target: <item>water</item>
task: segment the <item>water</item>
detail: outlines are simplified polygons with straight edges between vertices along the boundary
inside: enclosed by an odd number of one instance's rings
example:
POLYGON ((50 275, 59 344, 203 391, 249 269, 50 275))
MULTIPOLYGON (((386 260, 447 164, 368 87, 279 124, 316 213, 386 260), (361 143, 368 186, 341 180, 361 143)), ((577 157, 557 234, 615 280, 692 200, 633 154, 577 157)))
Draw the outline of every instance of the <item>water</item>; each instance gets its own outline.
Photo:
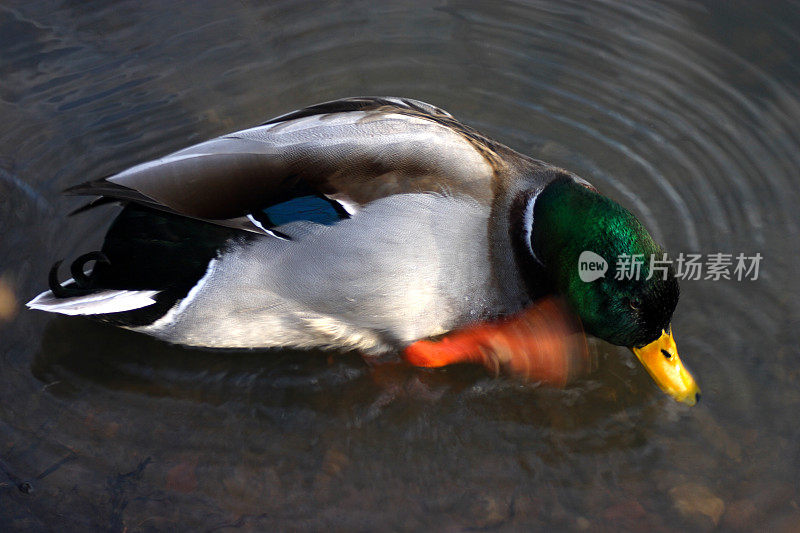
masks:
POLYGON ((191 2, 22 2, 0 5, 0 369, 0 521, 6 528, 139 530, 413 529, 706 530, 800 530, 800 428, 800 376, 796 343, 800 263, 797 252, 800 151, 800 14, 798 2, 591 2, 577 1, 493 3, 455 1, 422 8, 417 2, 191 2), (676 404, 662 394, 625 350, 602 345, 599 371, 567 390, 550 390, 494 378, 473 367, 426 373, 401 366, 372 371, 354 354, 276 352, 233 355, 181 349, 102 325, 23 310, 20 304, 42 290, 51 262, 97 248, 114 210, 105 208, 67 219, 79 200, 59 196, 61 189, 311 103, 362 93, 400 95, 431 102, 515 149, 573 170, 636 212, 671 252, 763 254, 757 281, 685 281, 673 325, 681 354, 702 384, 703 400, 695 409, 676 404))

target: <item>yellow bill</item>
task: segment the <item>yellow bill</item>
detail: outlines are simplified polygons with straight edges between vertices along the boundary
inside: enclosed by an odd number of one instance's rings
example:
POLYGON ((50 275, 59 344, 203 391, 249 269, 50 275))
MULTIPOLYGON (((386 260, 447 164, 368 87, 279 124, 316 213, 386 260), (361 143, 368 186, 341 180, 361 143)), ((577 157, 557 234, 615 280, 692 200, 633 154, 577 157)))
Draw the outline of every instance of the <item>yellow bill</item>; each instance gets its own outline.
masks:
POLYGON ((640 348, 631 348, 634 353, 644 366, 660 388, 676 400, 694 406, 700 398, 700 390, 692 376, 683 365, 678 355, 676 346, 670 327, 668 331, 664 330, 658 339, 640 348))

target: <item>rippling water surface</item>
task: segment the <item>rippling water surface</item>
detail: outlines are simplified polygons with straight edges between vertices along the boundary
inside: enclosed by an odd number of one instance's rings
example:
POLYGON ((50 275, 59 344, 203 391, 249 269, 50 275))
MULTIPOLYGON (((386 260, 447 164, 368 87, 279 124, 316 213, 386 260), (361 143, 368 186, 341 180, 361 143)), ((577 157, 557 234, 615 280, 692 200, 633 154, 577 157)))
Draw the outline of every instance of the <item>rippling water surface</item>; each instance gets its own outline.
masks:
POLYGON ((800 5, 796 2, 492 2, 454 1, 423 7, 418 2, 201 2, 13 2, 0 5, 0 523, 14 528, 139 530, 192 529, 422 529, 711 530, 800 531, 800 379, 798 350, 800 267, 796 249, 800 220, 800 5), (444 107, 463 121, 522 152, 573 170, 636 212, 671 252, 763 254, 757 281, 685 281, 673 324, 682 354, 704 387, 702 404, 689 409, 666 398, 625 350, 602 344, 599 371, 567 390, 538 389, 466 367, 426 373, 401 366, 372 371, 354 354, 276 352, 235 355, 186 350, 98 324, 25 311, 20 304, 42 290, 52 261, 97 248, 114 210, 105 207, 68 220, 78 201, 58 194, 64 188, 311 103, 364 93, 409 96, 444 107))

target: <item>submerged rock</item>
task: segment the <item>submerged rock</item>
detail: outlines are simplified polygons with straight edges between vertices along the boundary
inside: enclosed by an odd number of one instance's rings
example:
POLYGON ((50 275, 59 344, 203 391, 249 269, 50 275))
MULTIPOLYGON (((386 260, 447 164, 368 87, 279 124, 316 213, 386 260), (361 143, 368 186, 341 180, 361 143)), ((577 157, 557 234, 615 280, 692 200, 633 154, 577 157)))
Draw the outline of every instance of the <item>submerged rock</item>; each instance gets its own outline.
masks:
POLYGON ((674 506, 684 518, 690 519, 696 519, 700 516, 704 516, 710 519, 714 526, 718 525, 721 517, 725 510, 725 505, 723 500, 713 493, 706 486, 691 482, 676 486, 669 490, 669 494, 672 499, 674 506))

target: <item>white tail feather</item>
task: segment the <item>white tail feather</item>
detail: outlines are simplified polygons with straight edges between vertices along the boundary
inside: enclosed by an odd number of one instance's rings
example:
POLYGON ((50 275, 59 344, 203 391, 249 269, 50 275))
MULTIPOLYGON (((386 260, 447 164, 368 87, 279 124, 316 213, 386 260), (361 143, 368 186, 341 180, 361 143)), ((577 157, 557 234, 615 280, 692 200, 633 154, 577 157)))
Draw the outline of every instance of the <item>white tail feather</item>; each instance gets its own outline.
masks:
POLYGON ((88 315, 114 313, 133 310, 151 305, 156 302, 153 297, 160 291, 148 290, 143 291, 125 290, 104 290, 81 296, 62 298, 55 297, 49 290, 42 293, 26 304, 27 308, 69 315, 88 315))

